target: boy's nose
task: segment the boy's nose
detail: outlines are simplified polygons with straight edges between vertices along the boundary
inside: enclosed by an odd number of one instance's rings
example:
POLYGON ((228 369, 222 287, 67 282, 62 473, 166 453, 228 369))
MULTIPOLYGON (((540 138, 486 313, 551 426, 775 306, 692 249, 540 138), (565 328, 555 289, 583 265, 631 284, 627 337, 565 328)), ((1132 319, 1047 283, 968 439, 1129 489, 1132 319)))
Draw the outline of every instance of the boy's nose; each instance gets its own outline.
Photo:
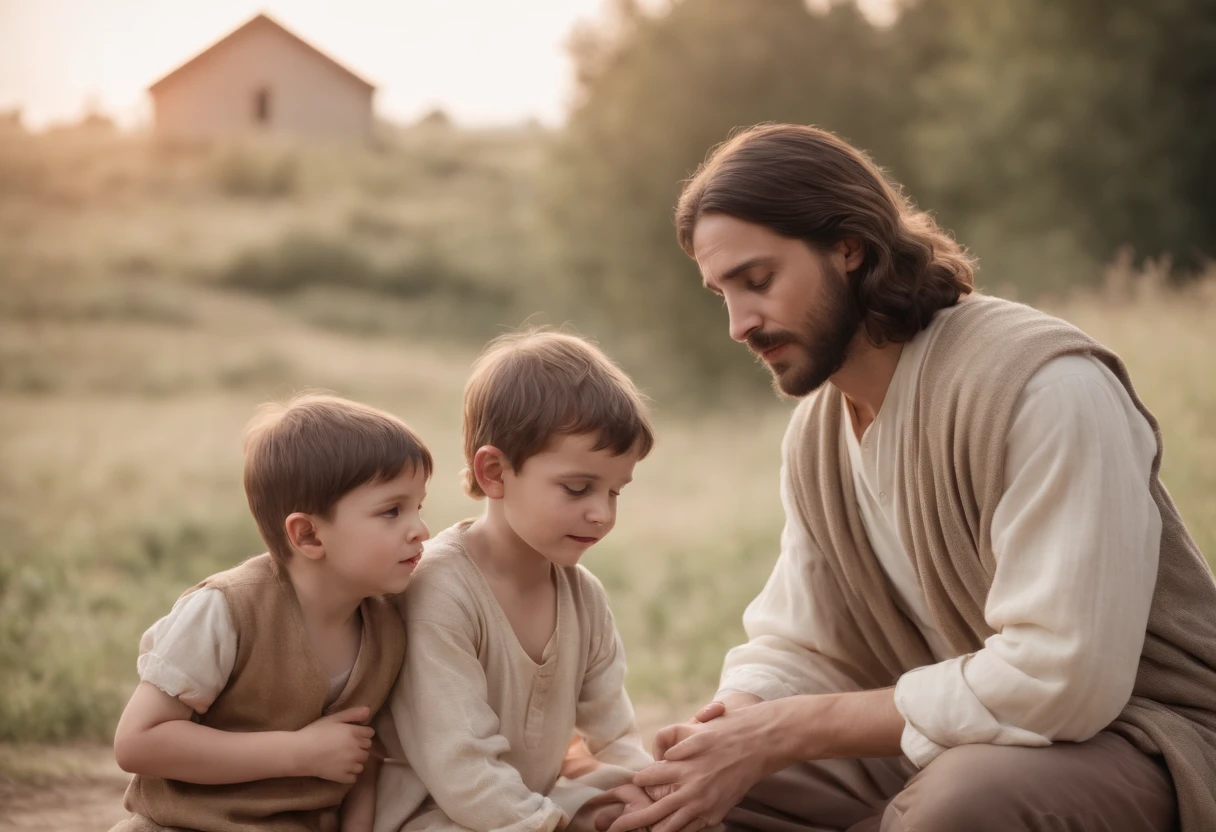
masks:
POLYGON ((612 514, 611 508, 605 503, 596 503, 590 507, 586 515, 586 520, 595 525, 601 525, 605 524, 611 520, 612 514))

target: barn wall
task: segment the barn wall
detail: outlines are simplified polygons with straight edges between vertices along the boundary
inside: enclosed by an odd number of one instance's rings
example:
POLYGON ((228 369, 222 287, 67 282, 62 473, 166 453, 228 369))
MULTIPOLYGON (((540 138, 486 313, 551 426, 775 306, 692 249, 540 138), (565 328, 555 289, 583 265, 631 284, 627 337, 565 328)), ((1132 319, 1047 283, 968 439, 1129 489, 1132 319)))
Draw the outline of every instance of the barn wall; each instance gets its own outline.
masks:
POLYGON ((253 132, 341 139, 365 139, 371 132, 373 90, 270 24, 242 31, 166 81, 153 92, 156 131, 169 138, 210 138, 253 132), (267 120, 258 122, 257 102, 260 90, 267 94, 267 120))

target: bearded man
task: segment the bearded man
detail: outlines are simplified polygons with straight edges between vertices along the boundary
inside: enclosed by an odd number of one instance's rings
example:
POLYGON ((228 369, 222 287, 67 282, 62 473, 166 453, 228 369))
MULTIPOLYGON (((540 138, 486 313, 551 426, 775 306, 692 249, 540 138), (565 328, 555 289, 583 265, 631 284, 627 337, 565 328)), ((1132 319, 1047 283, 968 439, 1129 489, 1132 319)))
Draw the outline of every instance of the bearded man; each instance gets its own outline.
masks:
POLYGON ((787 519, 773 575, 743 616, 748 641, 727 653, 717 697, 688 723, 663 729, 656 738, 656 763, 635 778, 657 802, 605 810, 596 823, 617 832, 649 826, 656 832, 698 829, 724 820, 728 829, 941 832, 992 830, 1109 830, 1148 832, 1216 830, 1216 582, 1158 476, 1162 457, 1161 434, 1116 355, 1063 320, 973 291, 973 264, 952 238, 908 201, 865 155, 829 133, 809 127, 769 124, 743 132, 715 150, 685 187, 676 212, 679 243, 698 264, 706 289, 725 299, 731 338, 750 347, 768 367, 780 392, 800 399, 785 436, 780 490, 787 519))

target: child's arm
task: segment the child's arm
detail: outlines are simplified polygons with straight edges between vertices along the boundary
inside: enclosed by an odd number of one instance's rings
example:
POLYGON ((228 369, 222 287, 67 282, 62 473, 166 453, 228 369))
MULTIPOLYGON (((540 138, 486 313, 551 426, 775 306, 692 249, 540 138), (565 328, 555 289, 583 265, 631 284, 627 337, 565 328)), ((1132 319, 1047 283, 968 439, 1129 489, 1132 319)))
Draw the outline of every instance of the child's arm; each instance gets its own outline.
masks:
MULTIPOLYGON (((631 783, 626 783, 589 800, 580 811, 587 816, 587 828, 606 829, 619 817, 650 807, 654 802, 646 790, 631 783)), ((643 827, 638 832, 647 832, 652 827, 643 827)))
POLYGON ((602 766, 637 771, 652 764, 653 760, 643 743, 637 727, 633 707, 625 687, 626 662, 624 648, 602 588, 590 573, 583 573, 597 591, 585 590, 585 598, 597 597, 603 605, 599 628, 593 640, 576 710, 576 729, 582 737, 591 756, 602 766))
POLYGON ((576 708, 576 730, 579 735, 568 749, 562 772, 564 776, 549 794, 569 816, 578 813, 591 796, 630 783, 634 773, 652 764, 653 760, 643 745, 636 723, 633 708, 624 685, 626 667, 623 647, 602 588, 593 576, 580 570, 583 581, 583 597, 586 603, 595 605, 593 620, 599 621, 591 638, 587 665, 576 708))
POLYGON ((596 770, 602 765, 588 750, 581 736, 576 732, 571 739, 560 772, 560 776, 572 779, 580 778, 596 770))
POLYGON ((475 646, 475 622, 439 592, 421 602, 422 591, 416 577, 406 612, 408 646, 403 673, 391 697, 391 713, 410 764, 444 814, 457 826, 481 832, 492 830, 554 830, 564 820, 561 809, 546 797, 528 788, 518 770, 503 758, 511 747, 500 731, 499 717, 488 703, 488 683, 475 646))
POLYGON ((375 819, 377 781, 385 754, 383 747, 378 738, 373 738, 372 745, 368 759, 342 804, 341 809, 341 832, 372 832, 375 819))
POLYGON ((320 719, 300 731, 248 732, 225 732, 192 722, 193 709, 147 682, 141 682, 124 710, 115 735, 115 757, 120 767, 127 772, 199 784, 227 784, 290 776, 313 776, 343 783, 354 783, 367 757, 373 730, 361 724, 369 718, 368 707, 353 708, 320 719))

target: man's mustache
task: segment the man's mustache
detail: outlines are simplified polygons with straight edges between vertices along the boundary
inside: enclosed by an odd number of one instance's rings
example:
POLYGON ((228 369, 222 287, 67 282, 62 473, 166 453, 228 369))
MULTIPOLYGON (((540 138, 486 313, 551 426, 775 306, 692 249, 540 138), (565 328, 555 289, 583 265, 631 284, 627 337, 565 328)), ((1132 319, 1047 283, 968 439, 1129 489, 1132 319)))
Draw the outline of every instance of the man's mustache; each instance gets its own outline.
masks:
POLYGON ((770 332, 754 331, 747 336, 747 344, 754 352, 759 353, 787 344, 796 343, 797 339, 792 333, 785 331, 770 332))

